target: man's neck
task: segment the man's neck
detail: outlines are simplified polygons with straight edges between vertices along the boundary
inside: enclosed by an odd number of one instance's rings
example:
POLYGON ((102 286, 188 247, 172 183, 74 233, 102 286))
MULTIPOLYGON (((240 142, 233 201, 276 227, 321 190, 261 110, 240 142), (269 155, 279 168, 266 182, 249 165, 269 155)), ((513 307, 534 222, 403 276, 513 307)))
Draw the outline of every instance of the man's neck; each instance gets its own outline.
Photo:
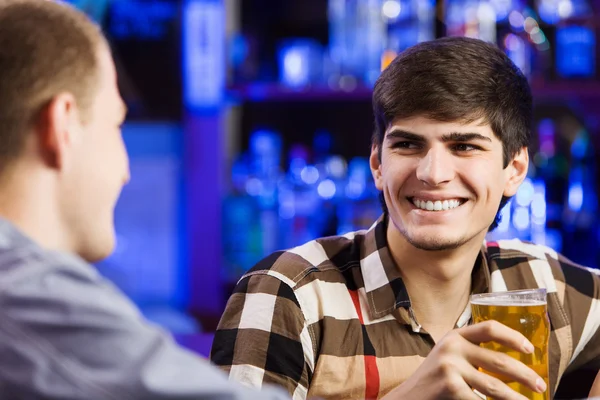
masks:
POLYGON ((429 251, 417 249, 409 243, 397 232, 395 227, 390 223, 387 236, 391 254, 399 269, 410 298, 413 311, 418 323, 433 336, 436 341, 445 333, 453 328, 468 303, 471 292, 471 275, 485 236, 484 233, 456 249, 441 251, 429 251))
POLYGON ((10 222, 24 234, 41 246, 48 249, 54 250, 69 251, 69 246, 61 224, 54 189, 50 178, 43 172, 22 168, 15 168, 3 175, 0 181, 0 216, 10 222))

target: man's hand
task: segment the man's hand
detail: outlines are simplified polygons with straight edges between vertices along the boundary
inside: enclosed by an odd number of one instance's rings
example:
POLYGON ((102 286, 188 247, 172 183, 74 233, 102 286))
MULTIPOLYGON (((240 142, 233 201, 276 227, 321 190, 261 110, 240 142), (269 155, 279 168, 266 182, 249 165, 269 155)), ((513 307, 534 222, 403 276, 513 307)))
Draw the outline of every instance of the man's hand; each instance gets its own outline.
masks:
POLYGON ((505 354, 480 347, 480 343, 494 341, 507 347, 526 354, 533 353, 534 346, 520 333, 496 321, 487 321, 451 331, 439 341, 422 364, 411 377, 385 397, 386 400, 466 399, 480 400, 479 396, 474 393, 473 388, 485 395, 499 400, 526 399, 523 395, 517 393, 500 380, 478 370, 479 367, 521 383, 540 393, 546 390, 546 384, 534 371, 519 361, 505 354))

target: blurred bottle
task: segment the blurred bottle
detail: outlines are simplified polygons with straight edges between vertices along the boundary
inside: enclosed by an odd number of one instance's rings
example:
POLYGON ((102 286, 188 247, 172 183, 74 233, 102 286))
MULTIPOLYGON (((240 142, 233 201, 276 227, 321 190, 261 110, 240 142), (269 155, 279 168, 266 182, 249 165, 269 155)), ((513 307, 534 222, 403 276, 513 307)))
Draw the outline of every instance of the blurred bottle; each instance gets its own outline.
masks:
POLYGON ((381 72, 381 58, 383 53, 387 35, 385 21, 382 12, 383 0, 363 0, 359 2, 359 12, 363 17, 359 26, 358 37, 363 48, 363 53, 362 55, 364 62, 363 70, 361 76, 362 80, 367 86, 372 87, 379 76, 381 72))
POLYGON ((569 24, 569 25, 557 27, 556 32, 556 46, 555 61, 556 75, 560 78, 594 78, 596 71, 596 44, 595 31, 592 27, 576 24, 569 24))
POLYGON ((514 33, 508 33, 504 38, 502 42, 502 47, 506 53, 513 62, 528 79, 531 75, 532 67, 533 49, 528 40, 514 33))
POLYGON ((252 134, 250 140, 249 152, 241 156, 234 164, 232 168, 232 186, 223 203, 223 247, 226 278, 235 279, 262 258, 278 248, 278 183, 281 177, 280 168, 281 138, 277 133, 260 129, 252 134))
POLYGON ((293 88, 303 88, 312 84, 318 83, 322 80, 323 68, 323 50, 321 45, 316 40, 297 38, 295 39, 287 39, 281 42, 278 50, 279 62, 279 80, 281 84, 293 88))
POLYGON ((598 202, 595 168, 595 157, 594 150, 591 144, 588 132, 581 128, 571 146, 571 163, 568 181, 568 192, 565 206, 563 210, 564 236, 564 252, 570 255, 573 260, 584 265, 592 266, 596 265, 597 245, 597 240, 595 232, 598 220, 597 216, 598 202))
POLYGON ((450 0, 447 4, 447 12, 446 16, 447 34, 450 36, 463 36, 477 38, 490 42, 496 43, 497 39, 496 34, 496 26, 497 14, 494 6, 494 2, 479 0, 450 0))
POLYGON ((340 203, 338 209, 338 234, 344 234, 348 232, 369 228, 382 213, 381 204, 378 197, 379 193, 374 185, 370 169, 368 159, 357 157, 350 161, 348 168, 348 173, 346 183, 344 189, 344 198, 340 203))
POLYGON ((542 30, 540 19, 535 10, 528 6, 528 2, 523 0, 450 0, 447 4, 446 20, 447 32, 448 36, 463 36, 472 37, 498 44, 528 78, 544 77, 551 68, 552 57, 546 31, 542 30))
POLYGON ((330 85, 345 90, 351 90, 356 87, 357 79, 369 85, 375 81, 380 72, 380 62, 384 47, 386 36, 384 20, 382 14, 382 0, 328 0, 329 40, 329 56, 333 65, 332 75, 330 79, 330 85))
POLYGON ((291 248, 316 238, 319 234, 318 230, 314 223, 315 214, 319 212, 320 200, 317 191, 320 174, 318 168, 310 163, 310 152, 305 146, 295 145, 291 147, 289 158, 289 168, 283 180, 279 184, 278 205, 279 227, 280 232, 279 239, 280 248, 291 248))
POLYGON ((564 20, 571 18, 577 18, 586 17, 592 15, 592 8, 587 0, 536 0, 535 2, 538 13, 543 21, 547 24, 555 25, 564 20))
MULTIPOLYGON (((518 6, 510 12, 507 26, 510 30, 500 29, 503 37, 502 41, 513 45, 513 54, 517 55, 514 61, 530 79, 533 85, 542 85, 546 81, 556 76, 557 63, 566 59, 558 53, 565 52, 572 55, 577 53, 581 54, 582 47, 571 47, 566 43, 573 40, 579 40, 570 32, 560 33, 563 24, 562 20, 569 15, 574 16, 575 1, 567 0, 543 0, 534 2, 519 1, 518 6), (522 46, 516 46, 516 40, 509 41, 506 37, 510 34, 518 36, 522 42, 522 46), (551 42, 555 50, 551 52, 551 42)), ((583 2, 577 5, 578 15, 587 8, 583 2)))
POLYGON ((387 36, 385 52, 382 62, 382 68, 386 67, 396 55, 403 51, 407 48, 423 41, 432 40, 435 34, 434 30, 435 14, 435 1, 431 0, 384 0, 382 7, 382 11, 387 27, 387 36))
POLYGON ((537 151, 533 156, 533 162, 535 169, 536 178, 543 181, 545 185, 546 215, 546 244, 558 251, 561 251, 563 246, 563 219, 562 214, 565 201, 565 194, 568 189, 568 163, 564 155, 557 150, 562 146, 560 137, 558 135, 555 121, 551 119, 543 119, 538 124, 535 130, 539 141, 539 145, 537 151))
POLYGON ((320 130, 314 133, 313 145, 314 163, 318 170, 320 178, 317 185, 317 193, 320 199, 319 212, 315 213, 314 220, 315 229, 319 232, 319 236, 329 236, 337 234, 337 209, 344 196, 344 187, 347 170, 347 164, 344 158, 339 155, 334 154, 335 143, 331 134, 325 130, 320 130))
POLYGON ((324 129, 319 129, 314 133, 312 147, 312 151, 313 155, 314 163, 320 170, 324 170, 326 161, 333 151, 334 141, 332 134, 328 131, 324 129))
POLYGON ((547 215, 546 202, 546 183, 541 179, 535 177, 532 181, 533 185, 533 195, 530 207, 531 211, 531 241, 537 244, 545 245, 555 249, 556 239, 551 232, 549 236, 546 226, 547 215))
POLYGON ((532 214, 531 206, 534 198, 535 190, 533 182, 531 178, 527 176, 520 186, 516 194, 514 199, 511 203, 512 215, 511 219, 512 225, 515 229, 513 230, 515 237, 516 237, 522 240, 531 240, 532 234, 532 214))
POLYGON ((282 144, 280 135, 274 132, 264 130, 260 130, 253 133, 250 139, 250 150, 253 163, 254 174, 259 183, 257 192, 255 194, 260 210, 260 221, 262 236, 262 250, 264 256, 278 249, 278 214, 277 209, 278 191, 278 183, 281 177, 281 172, 280 168, 282 144))
POLYGON ((513 1, 513 7, 505 18, 499 19, 497 24, 498 44, 507 54, 515 64, 523 73, 530 80, 546 76, 544 70, 548 68, 545 65, 551 61, 548 42, 544 33, 541 29, 539 23, 539 18, 536 13, 523 2, 519 1, 513 1))
POLYGON ((355 77, 360 76, 360 49, 356 42, 356 33, 358 30, 358 0, 328 0, 328 7, 329 33, 329 47, 331 59, 337 70, 338 79, 347 75, 355 77))
POLYGON ((222 217, 223 222, 222 229, 223 259, 223 277, 225 281, 235 281, 249 268, 260 259, 262 252, 262 244, 260 220, 260 211, 257 200, 248 193, 256 191, 257 182, 251 173, 251 165, 248 154, 243 154, 233 164, 231 174, 231 188, 223 200, 222 217))

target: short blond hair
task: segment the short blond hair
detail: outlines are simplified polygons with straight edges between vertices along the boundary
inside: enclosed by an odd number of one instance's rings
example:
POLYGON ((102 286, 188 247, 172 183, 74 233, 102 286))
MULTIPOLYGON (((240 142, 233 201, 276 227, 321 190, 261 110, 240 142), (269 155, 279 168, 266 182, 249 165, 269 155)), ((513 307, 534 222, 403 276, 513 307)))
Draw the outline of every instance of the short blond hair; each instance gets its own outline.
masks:
POLYGON ((21 154, 26 134, 39 117, 39 113, 59 93, 68 92, 73 94, 85 120, 89 111, 92 100, 97 89, 98 67, 98 48, 105 40, 98 26, 84 14, 67 4, 44 0, 3 0, 0 5, 0 168, 4 167, 21 154))

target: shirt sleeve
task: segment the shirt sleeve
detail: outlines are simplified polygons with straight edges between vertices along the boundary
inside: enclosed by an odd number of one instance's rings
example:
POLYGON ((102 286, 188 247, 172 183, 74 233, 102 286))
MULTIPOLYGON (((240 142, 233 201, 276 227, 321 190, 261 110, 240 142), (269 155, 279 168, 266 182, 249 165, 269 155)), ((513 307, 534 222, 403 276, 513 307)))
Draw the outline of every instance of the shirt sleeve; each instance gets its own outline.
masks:
POLYGON ((145 321, 135 306, 111 284, 86 265, 81 268, 63 267, 50 267, 41 264, 24 266, 22 272, 16 272, 0 286, 0 392, 12 399, 101 399, 105 400, 152 399, 217 399, 221 400, 280 399, 289 398, 285 392, 268 389, 260 393, 229 381, 224 373, 193 353, 179 347, 167 333, 145 321))
POLYGON ((231 378, 250 386, 260 388, 264 384, 274 384, 285 387, 294 399, 305 399, 310 382, 311 371, 306 361, 303 346, 303 337, 305 345, 312 346, 303 312, 292 288, 284 282, 263 270, 246 276, 240 280, 228 302, 215 336, 211 353, 211 360, 229 373, 231 378))
POLYGON ((582 367, 598 369, 600 365, 600 269, 586 268, 575 264, 560 255, 559 260, 562 265, 565 281, 565 293, 564 306, 571 323, 571 328, 573 339, 573 353, 568 370, 572 372, 582 367))

